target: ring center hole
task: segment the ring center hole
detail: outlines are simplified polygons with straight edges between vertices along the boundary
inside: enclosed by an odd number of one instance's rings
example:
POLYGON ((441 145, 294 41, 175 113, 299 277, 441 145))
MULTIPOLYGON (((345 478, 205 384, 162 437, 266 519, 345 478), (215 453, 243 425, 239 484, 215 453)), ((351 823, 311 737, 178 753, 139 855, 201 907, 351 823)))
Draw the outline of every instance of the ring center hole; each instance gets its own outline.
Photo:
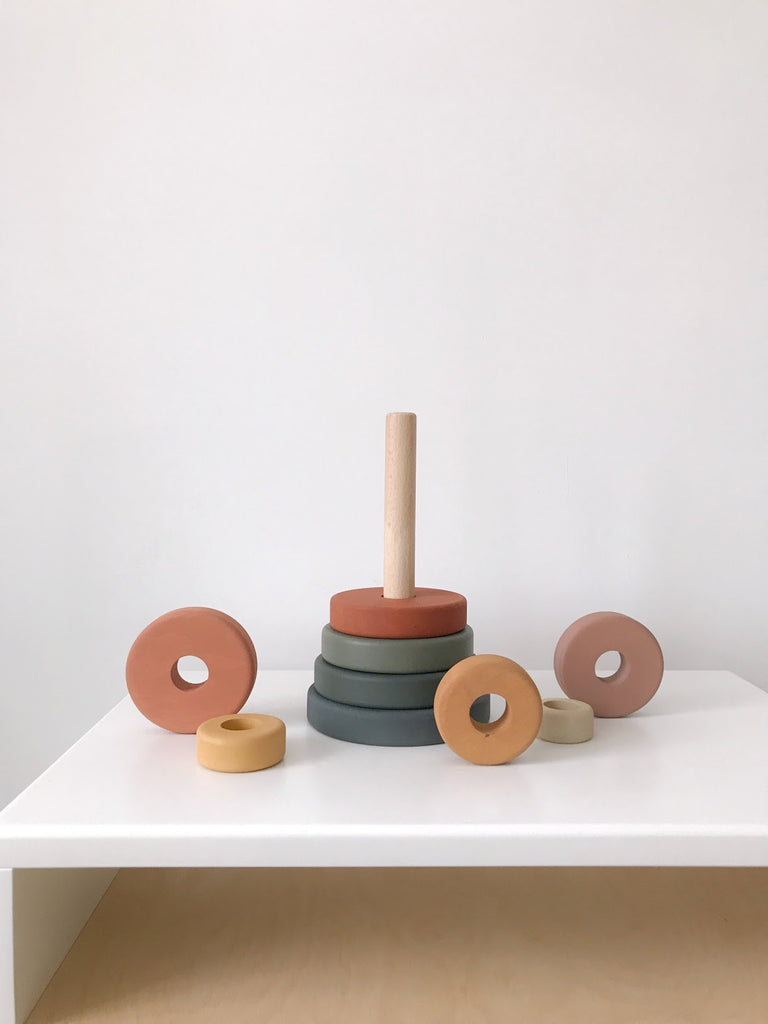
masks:
MULTIPOLYGON (((487 725, 499 721, 505 713, 507 708, 507 703, 504 697, 498 694, 490 693, 481 696, 478 700, 489 697, 490 699, 490 714, 487 725)), ((473 721, 477 722, 481 725, 487 724, 479 722, 471 715, 473 721)))
POLYGON ((543 701, 543 706, 551 710, 560 711, 569 711, 576 706, 572 700, 560 698, 552 698, 543 701))
POLYGON ((595 664, 595 672, 598 677, 603 679, 607 679, 615 675, 619 670, 621 666, 621 656, 619 652, 612 650, 604 653, 598 658, 595 664))
POLYGON ((233 731, 242 731, 254 728, 253 722, 243 718, 231 718, 220 723, 221 728, 233 731))
POLYGON ((198 657, 191 655, 187 655, 179 658, 175 666, 177 674, 183 682, 192 685, 201 685, 206 682, 209 676, 208 667, 204 661, 198 657))

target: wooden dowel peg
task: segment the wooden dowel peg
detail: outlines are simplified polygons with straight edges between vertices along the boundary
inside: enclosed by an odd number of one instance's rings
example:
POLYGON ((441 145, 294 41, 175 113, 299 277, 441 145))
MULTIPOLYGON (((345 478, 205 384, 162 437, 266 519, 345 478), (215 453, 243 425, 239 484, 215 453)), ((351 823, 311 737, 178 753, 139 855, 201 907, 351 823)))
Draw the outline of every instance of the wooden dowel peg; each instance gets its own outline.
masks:
POLYGON ((386 415, 385 475, 384 572, 383 597, 401 599, 413 598, 415 591, 415 498, 416 476, 416 414, 407 412, 393 412, 386 415))

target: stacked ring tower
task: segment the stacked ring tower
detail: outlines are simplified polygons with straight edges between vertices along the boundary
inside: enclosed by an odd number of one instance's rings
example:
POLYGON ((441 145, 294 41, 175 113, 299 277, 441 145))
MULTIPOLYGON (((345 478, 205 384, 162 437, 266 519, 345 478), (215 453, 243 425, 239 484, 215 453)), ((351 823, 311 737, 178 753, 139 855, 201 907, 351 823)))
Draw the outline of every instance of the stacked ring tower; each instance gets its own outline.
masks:
MULTIPOLYGON (((443 743, 434 715, 434 698, 445 671, 474 653, 473 632, 467 621, 466 597, 452 591, 415 587, 416 415, 396 412, 386 416, 384 542, 384 583, 382 588, 364 588, 337 593, 330 600, 330 622, 322 630, 321 653, 314 665, 314 682, 307 695, 307 718, 317 731, 338 739, 362 744, 392 746, 413 746, 443 743)), ((480 723, 490 720, 490 698, 486 693, 472 705, 472 717, 480 723)))

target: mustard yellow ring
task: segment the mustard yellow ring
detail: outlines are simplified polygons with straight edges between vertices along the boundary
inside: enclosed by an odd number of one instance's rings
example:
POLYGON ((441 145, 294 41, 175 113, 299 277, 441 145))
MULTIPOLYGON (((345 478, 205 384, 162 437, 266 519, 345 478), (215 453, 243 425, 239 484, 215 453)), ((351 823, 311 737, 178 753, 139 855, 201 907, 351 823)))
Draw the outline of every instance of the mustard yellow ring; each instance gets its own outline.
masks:
POLYGON ((284 758, 286 746, 286 730, 284 722, 278 718, 268 715, 247 713, 220 716, 207 720, 197 728, 197 760, 205 767, 215 771, 232 773, 253 772, 273 766, 284 758))

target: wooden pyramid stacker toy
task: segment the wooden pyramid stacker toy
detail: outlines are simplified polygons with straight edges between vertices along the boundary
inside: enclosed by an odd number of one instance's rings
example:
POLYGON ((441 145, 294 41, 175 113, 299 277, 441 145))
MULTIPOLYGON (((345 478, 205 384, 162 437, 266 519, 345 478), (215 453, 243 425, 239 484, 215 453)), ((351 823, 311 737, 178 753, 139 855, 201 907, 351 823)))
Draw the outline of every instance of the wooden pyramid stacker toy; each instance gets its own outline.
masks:
MULTIPOLYGON (((322 631, 321 654, 315 662, 314 681, 307 696, 307 714, 310 724, 320 732, 339 739, 371 745, 410 746, 443 743, 434 719, 434 695, 445 671, 473 653, 473 632, 467 624, 467 602, 463 595, 450 591, 415 587, 415 526, 416 414, 396 412, 386 416, 385 481, 384 588, 364 588, 337 593, 330 600, 330 622, 322 631)), ((488 722, 491 701, 486 693, 472 706, 473 719, 488 722)))
MULTIPOLYGON (((653 634, 642 623, 616 612, 596 612, 578 619, 562 634, 555 653, 555 674, 569 700, 552 699, 544 709, 537 685, 523 667, 508 658, 491 654, 474 656, 473 633, 467 622, 467 600, 456 592, 415 587, 415 510, 416 416, 411 413, 390 413, 386 419, 384 588, 365 588, 334 594, 307 698, 307 718, 316 730, 337 739, 369 745, 412 746, 445 742, 456 754, 475 764, 504 764, 522 754, 543 727, 542 737, 553 742, 582 742, 592 737, 592 717, 623 717, 644 706, 656 692, 663 675, 663 653, 653 634), (611 649, 620 653, 620 668, 607 680, 597 675, 597 658, 611 649), (493 692, 505 701, 504 711, 490 723, 490 696, 493 692)), ((134 641, 126 661, 126 680, 133 702, 149 720, 169 731, 198 734, 198 760, 207 767, 224 772, 253 772, 280 762, 285 751, 285 723, 271 715, 238 714, 253 689, 257 668, 256 650, 246 630, 228 614, 212 608, 186 607, 164 614, 149 624, 134 641), (202 658, 209 670, 208 681, 195 686, 180 675, 180 659, 190 653, 202 658)))

